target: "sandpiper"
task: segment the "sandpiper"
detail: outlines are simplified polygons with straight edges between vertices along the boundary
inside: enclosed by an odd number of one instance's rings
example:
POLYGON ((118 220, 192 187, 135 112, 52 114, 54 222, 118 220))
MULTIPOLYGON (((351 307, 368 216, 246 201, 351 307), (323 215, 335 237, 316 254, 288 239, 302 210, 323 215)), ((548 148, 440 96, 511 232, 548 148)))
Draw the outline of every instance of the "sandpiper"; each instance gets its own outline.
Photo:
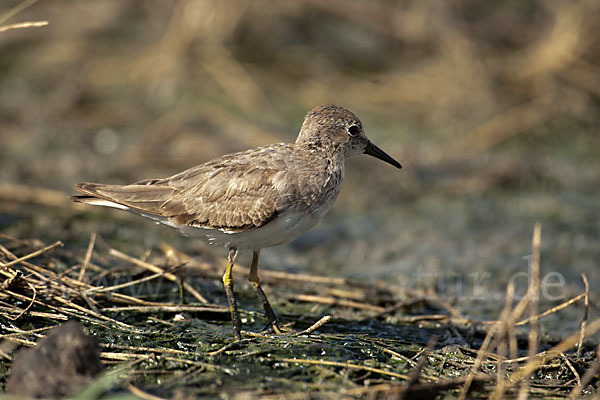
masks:
POLYGON ((183 235, 201 238, 212 244, 225 246, 229 249, 227 266, 222 278, 233 323, 233 332, 236 339, 241 341, 241 323, 233 290, 232 271, 239 248, 253 251, 253 257, 248 279, 265 311, 269 324, 276 333, 281 333, 277 317, 260 285, 257 269, 261 249, 292 241, 317 224, 331 207, 339 193, 344 176, 345 159, 360 154, 368 154, 399 168, 400 164, 366 138, 361 121, 351 111, 336 105, 323 105, 315 108, 306 115, 296 142, 274 144, 222 156, 167 178, 146 180, 128 185, 112 185, 92 183, 80 183, 74 187, 85 195, 73 197, 74 201, 126 210, 178 229, 183 235))

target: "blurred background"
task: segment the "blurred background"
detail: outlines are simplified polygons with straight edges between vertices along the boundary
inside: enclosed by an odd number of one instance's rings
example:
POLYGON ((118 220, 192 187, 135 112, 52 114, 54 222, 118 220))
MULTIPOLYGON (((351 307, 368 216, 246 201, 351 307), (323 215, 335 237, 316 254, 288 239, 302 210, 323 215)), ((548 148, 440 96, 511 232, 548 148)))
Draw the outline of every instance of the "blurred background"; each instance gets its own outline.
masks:
MULTIPOLYGON (((128 0, 27 2, 4 0, 0 6, 1 25, 25 21, 49 21, 49 26, 1 32, 0 45, 0 231, 22 238, 62 241, 84 254, 90 231, 96 229, 106 241, 121 240, 152 248, 162 239, 193 255, 200 245, 168 229, 120 212, 73 208, 68 199, 74 182, 87 181, 123 184, 142 179, 165 177, 225 153, 276 142, 294 141, 305 113, 318 104, 335 103, 349 108, 361 118, 370 139, 403 164, 402 171, 366 156, 347 161, 345 186, 334 208, 321 224, 294 243, 263 251, 263 267, 372 280, 383 279, 409 288, 426 287, 452 299, 472 317, 500 312, 498 300, 515 274, 526 272, 534 222, 542 224, 542 278, 554 273, 548 295, 562 299, 582 291, 581 273, 587 273, 593 292, 600 283, 600 53, 599 1, 407 1, 309 0, 282 2, 233 0, 143 1, 128 0), (51 189, 53 212, 35 195, 23 199, 22 186, 51 189), (84 212, 100 213, 102 218, 82 229, 75 216, 84 212), (23 10, 11 16, 8 11, 20 5, 23 10)), ((517 293, 524 293, 528 278, 518 278, 517 293)))

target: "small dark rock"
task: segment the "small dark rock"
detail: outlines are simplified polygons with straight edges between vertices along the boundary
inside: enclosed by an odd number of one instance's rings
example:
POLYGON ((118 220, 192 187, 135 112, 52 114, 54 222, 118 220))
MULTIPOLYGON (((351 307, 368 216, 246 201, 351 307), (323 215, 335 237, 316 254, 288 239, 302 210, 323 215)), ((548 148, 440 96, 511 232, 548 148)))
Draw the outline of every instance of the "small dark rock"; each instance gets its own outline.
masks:
POLYGON ((33 348, 21 350, 15 354, 14 360, 6 387, 7 393, 37 398, 52 398, 63 397, 75 394, 91 381, 94 376, 102 370, 99 347, 95 339, 85 333, 82 326, 77 321, 69 321, 49 331, 48 335, 33 348))

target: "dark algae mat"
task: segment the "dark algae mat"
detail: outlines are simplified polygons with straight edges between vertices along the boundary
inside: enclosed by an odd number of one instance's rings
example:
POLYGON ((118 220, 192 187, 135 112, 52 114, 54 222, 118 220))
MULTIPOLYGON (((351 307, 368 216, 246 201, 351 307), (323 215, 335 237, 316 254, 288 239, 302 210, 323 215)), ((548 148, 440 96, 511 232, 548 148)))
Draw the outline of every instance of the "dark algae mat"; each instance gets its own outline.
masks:
MULTIPOLYGON (((87 351, 97 355, 99 366, 86 366, 92 356, 81 362, 88 375, 68 380, 78 384, 69 395, 109 398, 129 395, 151 398, 225 397, 232 398, 339 398, 433 398, 437 397, 488 398, 516 397, 520 393, 539 398, 575 397, 596 391, 598 363, 596 349, 587 337, 600 330, 600 320, 584 320, 579 331, 540 335, 539 325, 549 316, 576 306, 586 318, 587 292, 582 293, 547 310, 536 310, 534 296, 505 302, 499 320, 475 321, 458 312, 450 303, 431 292, 412 291, 382 282, 370 284, 349 279, 266 270, 261 275, 287 333, 279 336, 265 329, 266 320, 249 284, 242 283, 246 267, 240 264, 236 276, 244 328, 240 343, 233 338, 220 278, 225 260, 214 254, 203 254, 193 258, 164 243, 152 251, 139 248, 132 256, 109 246, 101 237, 93 233, 87 246, 74 249, 60 241, 52 243, 0 234, 2 345, 2 385, 11 380, 12 366, 19 363, 24 349, 43 346, 42 338, 77 321, 83 328, 76 334, 82 339, 56 339, 45 353, 80 354, 87 351)), ((43 362, 42 373, 68 374, 71 363, 52 356, 43 362)), ((16 381, 7 385, 15 393, 19 393, 16 381)), ((536 291, 534 278, 530 290, 536 291)), ((36 390, 29 383, 26 390, 36 390)))

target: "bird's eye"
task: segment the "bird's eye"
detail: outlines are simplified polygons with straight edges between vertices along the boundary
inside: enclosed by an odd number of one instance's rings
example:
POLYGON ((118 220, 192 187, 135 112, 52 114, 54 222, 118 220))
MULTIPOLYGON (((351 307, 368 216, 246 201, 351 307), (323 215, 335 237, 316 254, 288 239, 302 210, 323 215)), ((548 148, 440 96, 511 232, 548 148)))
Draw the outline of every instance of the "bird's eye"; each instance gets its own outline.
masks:
POLYGON ((354 137, 359 133, 360 129, 357 125, 351 125, 347 130, 348 134, 352 137, 354 137))

